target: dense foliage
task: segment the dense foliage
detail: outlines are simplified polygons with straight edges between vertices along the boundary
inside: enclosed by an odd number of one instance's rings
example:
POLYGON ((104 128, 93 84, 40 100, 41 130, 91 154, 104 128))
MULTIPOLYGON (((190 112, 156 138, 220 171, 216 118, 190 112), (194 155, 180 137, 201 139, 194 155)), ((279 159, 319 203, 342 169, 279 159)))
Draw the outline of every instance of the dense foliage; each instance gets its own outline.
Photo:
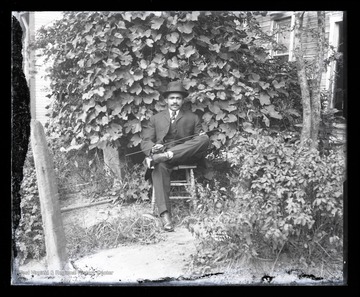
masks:
POLYGON ((252 13, 246 12, 69 12, 59 21, 49 28, 40 30, 36 47, 43 50, 43 54, 55 63, 49 70, 52 93, 55 102, 52 108, 52 116, 57 124, 52 127, 66 140, 68 149, 104 147, 106 143, 112 143, 123 149, 139 144, 142 125, 154 113, 164 108, 160 94, 169 81, 182 79, 186 88, 191 92, 187 106, 202 117, 205 131, 220 129, 210 137, 214 148, 218 149, 241 128, 249 132, 256 126, 282 125, 287 126, 299 117, 300 102, 296 74, 292 66, 269 59, 257 24, 252 13))
POLYGON ((21 215, 18 227, 15 232, 15 236, 17 252, 17 256, 21 264, 28 259, 39 259, 45 255, 45 244, 43 228, 40 207, 40 203, 37 183, 35 167, 31 148, 29 147, 23 171, 23 179, 21 184, 20 193, 21 201, 20 205, 21 209, 21 215))
MULTIPOLYGON (((345 159, 343 150, 332 151, 322 156, 317 149, 309 150, 299 146, 297 140, 292 142, 290 138, 280 136, 259 135, 238 135, 232 143, 232 147, 227 153, 227 158, 234 168, 229 176, 230 190, 223 199, 225 187, 219 190, 200 187, 200 195, 207 205, 207 209, 202 209, 198 218, 190 229, 202 239, 203 246, 207 248, 207 256, 211 255, 211 259, 234 259, 243 257, 252 258, 260 257, 265 258, 273 257, 282 251, 291 251, 293 255, 306 256, 310 259, 314 259, 325 252, 326 256, 342 254, 343 218, 343 184, 345 180, 345 159)), ((204 254, 200 252, 197 260, 206 263, 204 254)))

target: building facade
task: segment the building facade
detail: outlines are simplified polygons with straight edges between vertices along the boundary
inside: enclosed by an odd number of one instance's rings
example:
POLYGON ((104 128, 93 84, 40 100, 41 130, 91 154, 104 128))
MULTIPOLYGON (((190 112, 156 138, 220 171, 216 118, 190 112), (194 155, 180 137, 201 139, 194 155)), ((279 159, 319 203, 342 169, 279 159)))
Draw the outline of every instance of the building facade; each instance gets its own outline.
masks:
MULTIPOLYGON (((270 35, 274 36, 277 42, 284 47, 280 50, 274 50, 270 44, 268 46, 271 55, 289 61, 295 61, 293 50, 294 50, 295 34, 293 29, 295 24, 295 12, 291 11, 271 11, 265 16, 259 16, 258 19, 261 29, 270 35)), ((346 94, 344 94, 345 85, 344 84, 344 71, 340 62, 333 60, 328 65, 322 76, 321 87, 323 91, 328 93, 328 108, 335 108, 344 113, 346 106, 346 94)), ((328 59, 332 55, 339 56, 344 54, 345 47, 344 40, 345 36, 344 15, 344 11, 325 11, 325 38, 332 49, 327 54, 328 59)), ((304 15, 304 21, 303 26, 309 33, 305 35, 303 46, 305 54, 304 58, 310 60, 316 56, 317 41, 311 31, 317 27, 317 11, 307 11, 304 15)))

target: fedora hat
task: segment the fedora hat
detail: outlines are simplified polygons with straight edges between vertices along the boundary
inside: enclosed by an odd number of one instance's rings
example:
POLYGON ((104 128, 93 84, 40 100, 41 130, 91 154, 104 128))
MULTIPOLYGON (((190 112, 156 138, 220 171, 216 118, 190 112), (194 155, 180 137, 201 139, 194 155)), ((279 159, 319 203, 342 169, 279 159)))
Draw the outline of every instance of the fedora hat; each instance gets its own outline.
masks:
POLYGON ((188 96, 188 93, 183 86, 181 81, 174 81, 169 83, 166 89, 163 93, 162 95, 166 98, 170 93, 181 93, 184 97, 184 98, 188 96))

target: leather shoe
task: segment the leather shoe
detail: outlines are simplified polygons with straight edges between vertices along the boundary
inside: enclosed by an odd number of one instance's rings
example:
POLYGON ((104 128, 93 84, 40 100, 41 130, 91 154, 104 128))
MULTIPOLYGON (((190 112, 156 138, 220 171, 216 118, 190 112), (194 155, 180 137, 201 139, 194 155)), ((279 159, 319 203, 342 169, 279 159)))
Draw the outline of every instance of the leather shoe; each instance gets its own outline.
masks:
POLYGON ((165 211, 160 215, 162 223, 163 223, 164 230, 169 232, 174 231, 174 228, 171 219, 171 217, 168 211, 165 211))

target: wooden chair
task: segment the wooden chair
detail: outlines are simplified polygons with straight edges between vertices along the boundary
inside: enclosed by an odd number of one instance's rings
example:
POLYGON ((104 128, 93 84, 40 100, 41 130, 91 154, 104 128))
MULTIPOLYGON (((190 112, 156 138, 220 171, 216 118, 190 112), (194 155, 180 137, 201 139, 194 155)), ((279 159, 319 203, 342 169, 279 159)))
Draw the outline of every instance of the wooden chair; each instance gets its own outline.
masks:
MULTIPOLYGON (((183 170, 183 178, 181 179, 171 180, 170 186, 171 188, 170 199, 182 199, 193 200, 193 205, 196 205, 196 190, 194 174, 194 169, 196 169, 198 165, 179 165, 173 167, 173 171, 183 170)), ((152 211, 153 215, 156 215, 156 208, 154 188, 153 186, 152 191, 152 198, 151 203, 152 211)))

